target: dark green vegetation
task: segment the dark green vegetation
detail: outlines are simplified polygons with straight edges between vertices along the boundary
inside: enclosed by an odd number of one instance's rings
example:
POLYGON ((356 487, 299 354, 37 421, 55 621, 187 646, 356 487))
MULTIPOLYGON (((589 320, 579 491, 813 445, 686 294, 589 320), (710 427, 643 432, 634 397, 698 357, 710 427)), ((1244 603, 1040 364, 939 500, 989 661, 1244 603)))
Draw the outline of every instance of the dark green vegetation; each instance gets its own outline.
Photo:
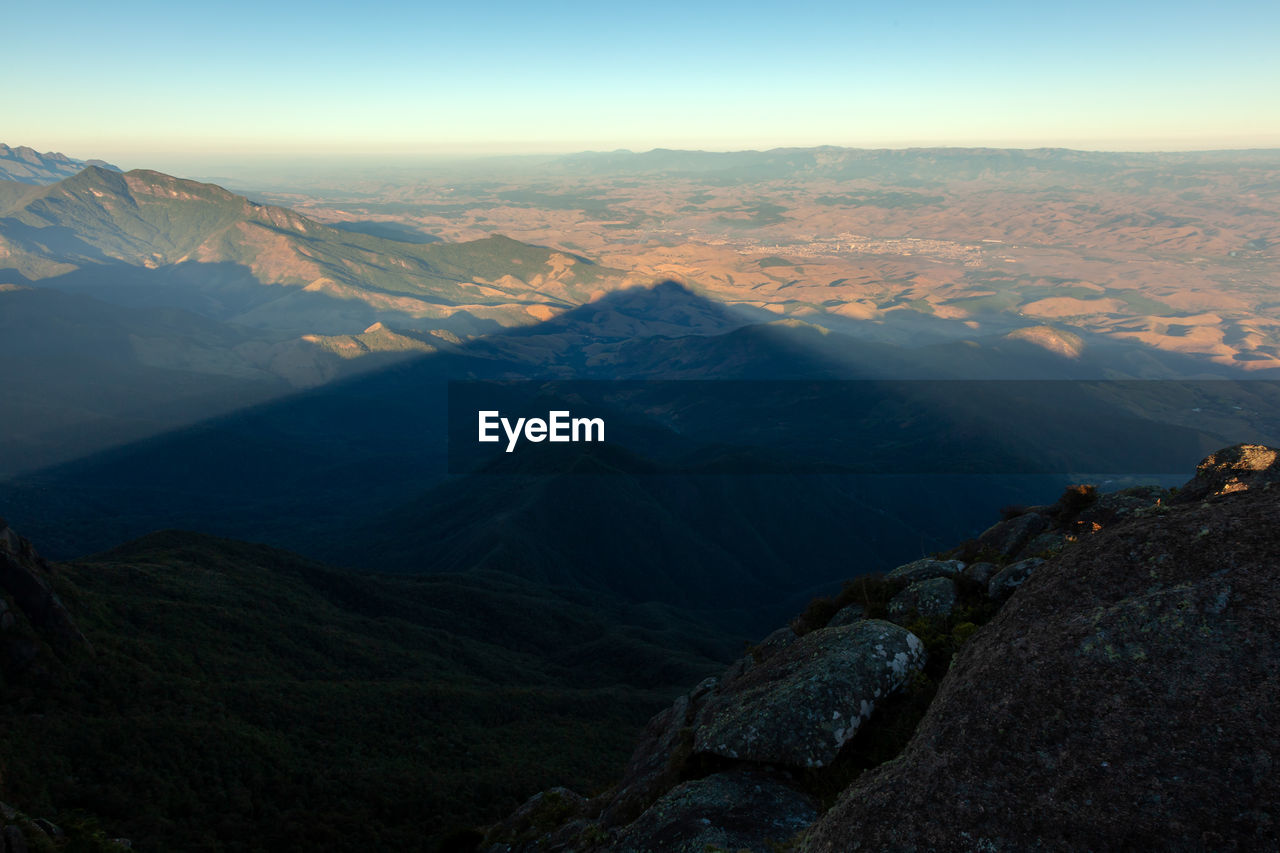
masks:
POLYGON ((94 648, 44 684, 8 684, 3 691, 3 792, 29 812, 57 819, 81 808, 140 849, 431 849, 434 837, 455 827, 495 819, 538 788, 567 782, 592 791, 616 776, 640 725, 679 690, 717 668, 741 646, 703 620, 658 606, 637 606, 493 575, 398 578, 347 573, 269 547, 166 531, 59 570, 59 591, 94 648))
POLYGON ((613 198, 607 199, 599 196, 550 193, 525 189, 500 191, 495 194, 496 199, 502 202, 548 210, 581 210, 587 215, 605 219, 617 218, 618 214, 612 209, 611 204, 626 202, 626 198, 613 198))
POLYGON ((717 223, 728 228, 754 228, 777 224, 785 221, 786 207, 767 201, 761 201, 756 204, 743 207, 735 210, 731 210, 728 214, 717 217, 717 223))
POLYGON ((942 204, 945 200, 943 196, 887 191, 870 191, 866 192, 821 196, 816 199, 818 203, 823 205, 868 206, 890 208, 915 208, 942 204))

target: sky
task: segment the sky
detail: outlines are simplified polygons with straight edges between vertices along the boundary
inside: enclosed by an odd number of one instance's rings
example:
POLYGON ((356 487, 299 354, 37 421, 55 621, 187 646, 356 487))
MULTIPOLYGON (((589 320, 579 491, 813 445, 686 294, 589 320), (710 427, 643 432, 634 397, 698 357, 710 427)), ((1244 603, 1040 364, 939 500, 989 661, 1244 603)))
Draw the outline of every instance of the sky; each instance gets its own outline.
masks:
POLYGON ((67 1, 56 5, 16 4, 5 12, 6 74, 0 93, 0 142, 154 168, 272 157, 417 157, 677 147, 716 150, 831 144, 871 148, 934 145, 1052 146, 1121 151, 1280 146, 1280 2, 1248 2, 965 3, 685 2, 414 3, 266 0, 195 4, 67 1))

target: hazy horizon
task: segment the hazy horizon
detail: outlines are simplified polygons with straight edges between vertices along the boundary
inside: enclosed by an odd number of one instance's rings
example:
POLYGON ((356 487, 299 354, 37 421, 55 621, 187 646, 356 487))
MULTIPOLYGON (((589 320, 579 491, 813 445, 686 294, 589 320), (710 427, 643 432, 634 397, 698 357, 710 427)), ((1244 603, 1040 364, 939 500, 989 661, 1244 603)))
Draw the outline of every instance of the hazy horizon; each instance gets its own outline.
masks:
POLYGON ((285 183, 300 180, 389 180, 438 169, 482 169, 501 166, 504 173, 525 163, 531 166, 575 154, 612 153, 644 153, 661 150, 707 153, 737 153, 783 149, 834 148, 869 151, 953 150, 957 151, 998 150, 1063 150, 1105 154, 1209 154, 1231 151, 1280 151, 1280 145, 1247 145, 1210 148, 1097 148, 1050 145, 963 145, 839 146, 826 144, 739 148, 656 146, 648 148, 570 149, 540 152, 392 153, 352 152, 317 155, 268 152, 196 155, 179 152, 129 153, 118 157, 92 152, 31 145, 24 140, 0 139, 1 144, 30 147, 43 154, 56 153, 81 160, 100 159, 124 170, 145 169, 205 181, 285 183))
MULTIPOLYGON (((1065 148, 1123 151, 1280 147, 1280 110, 1266 110, 1280 81, 1280 59, 1269 43, 1280 22, 1280 6, 1236 1, 1217 5, 1210 16, 1187 3, 1077 4, 1067 8, 1029 8, 994 2, 959 7, 931 2, 910 12, 811 1, 788 4, 784 14, 721 4, 650 3, 642 8, 579 3, 533 8, 504 0, 483 9, 377 3, 352 13, 339 4, 225 4, 216 11, 127 0, 110 11, 72 0, 56 23, 57 62, 44 39, 13 39, 5 108, 8 143, 138 167, 207 172, 221 162, 279 157, 391 159, 653 148, 735 150, 828 145, 868 148, 932 147, 1065 148)), ((49 26, 37 7, 25 6, 9 15, 13 33, 44 32, 49 26)))

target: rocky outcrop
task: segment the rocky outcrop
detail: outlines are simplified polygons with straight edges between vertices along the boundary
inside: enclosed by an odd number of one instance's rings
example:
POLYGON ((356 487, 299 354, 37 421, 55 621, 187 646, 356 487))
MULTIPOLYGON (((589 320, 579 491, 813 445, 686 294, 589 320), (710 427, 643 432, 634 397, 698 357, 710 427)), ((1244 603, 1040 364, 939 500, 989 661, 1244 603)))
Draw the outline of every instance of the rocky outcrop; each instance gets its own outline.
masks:
POLYGON ((922 642, 904 628, 879 620, 866 620, 810 633, 763 662, 724 684, 710 696, 695 721, 694 751, 732 759, 799 768, 821 767, 830 763, 876 707, 877 701, 899 687, 914 672, 922 668, 925 656, 922 642))
POLYGON ((1007 554, 1017 554, 1035 537, 1044 531, 1049 525, 1048 519, 1036 512, 1026 513, 998 523, 980 535, 978 541, 984 548, 1007 554))
POLYGON ((964 574, 967 577, 984 586, 988 584, 991 578, 1000 571, 999 567, 993 563, 984 561, 969 564, 965 567, 964 574))
POLYGON ((928 618, 945 616, 954 608, 958 599, 956 584, 949 578, 943 577, 914 583, 899 593, 889 602, 888 609, 891 618, 900 622, 906 619, 922 616, 928 618))
POLYGON ((572 802, 559 824, 534 837, 491 831, 482 850, 691 850, 936 851, 1278 849, 1280 842, 1279 728, 1272 710, 1280 705, 1280 532, 1280 489, 1272 489, 1278 451, 1243 445, 1206 458, 1193 481, 1177 493, 1145 486, 1100 496, 1092 487, 1071 487, 1056 504, 1011 510, 1009 518, 951 552, 900 566, 883 577, 855 579, 837 597, 816 601, 787 628, 772 634, 717 679, 708 679, 651 721, 619 787, 590 802, 561 793, 558 803, 572 802), (817 799, 835 805, 819 815, 817 799))
POLYGON ((912 583, 943 577, 953 578, 959 576, 963 571, 965 564, 958 560, 944 560, 925 558, 896 568, 887 575, 890 580, 912 583))
POLYGON ((636 817, 659 796, 679 781, 686 761, 690 758, 692 750, 693 724, 708 695, 716 686, 717 679, 707 679, 688 694, 677 699, 673 705, 650 720, 627 766, 617 791, 603 807, 602 822, 609 827, 623 825, 636 817))
POLYGON ((769 852, 775 850, 813 822, 818 814, 816 801, 765 774, 754 772, 724 772, 681 784, 667 793, 621 833, 611 849, 624 853, 704 853, 709 850, 769 852))
POLYGON ((705 844, 734 843, 733 849, 768 851, 817 817, 812 798, 801 792, 787 771, 819 768, 831 763, 878 706, 922 666, 926 655, 921 641, 902 627, 880 620, 862 619, 797 636, 788 628, 773 633, 717 678, 708 679, 650 720, 617 788, 590 802, 560 788, 534 797, 509 818, 490 828, 480 849, 487 851, 705 849, 705 844), (683 827, 673 834, 656 829, 669 820, 683 827), (750 792, 748 810, 735 792, 750 792))
POLYGON ((1193 479, 1172 498, 1173 503, 1186 503, 1238 492, 1271 488, 1275 483, 1280 482, 1280 450, 1261 445, 1239 444, 1213 453, 1201 462, 1193 479))
POLYGON ((1045 563, 1045 559, 1037 558, 1029 558, 1012 564, 999 571, 988 583, 988 595, 997 600, 1003 600, 1012 594, 1014 590, 1027 580, 1037 568, 1045 563))
POLYGON ((1037 566, 997 616, 961 650, 912 742, 898 760, 862 775, 817 824, 802 849, 813 851, 890 850, 970 851, 1075 850, 1259 850, 1280 848, 1280 774, 1276 772, 1280 733, 1274 710, 1280 706, 1280 543, 1275 524, 1280 515, 1280 490, 1267 487, 1274 452, 1235 448, 1209 458, 1173 508, 1149 505, 1037 566))
POLYGON ((837 627, 852 624, 866 617, 866 609, 863 605, 855 604, 848 604, 837 611, 827 624, 827 627, 837 627))
POLYGON ((56 824, 44 818, 28 816, 7 803, 0 802, 0 853, 27 853, 31 851, 47 851, 67 849, 102 851, 131 849, 133 843, 127 838, 106 838, 99 832, 93 833, 91 839, 82 834, 72 839, 56 824))
POLYGON ((39 556, 30 542, 13 531, 4 520, 0 518, 0 670, 6 678, 15 678, 31 671, 46 672, 49 662, 39 660, 41 648, 46 645, 60 655, 92 650, 88 642, 79 630, 67 609, 51 587, 52 566, 39 556))

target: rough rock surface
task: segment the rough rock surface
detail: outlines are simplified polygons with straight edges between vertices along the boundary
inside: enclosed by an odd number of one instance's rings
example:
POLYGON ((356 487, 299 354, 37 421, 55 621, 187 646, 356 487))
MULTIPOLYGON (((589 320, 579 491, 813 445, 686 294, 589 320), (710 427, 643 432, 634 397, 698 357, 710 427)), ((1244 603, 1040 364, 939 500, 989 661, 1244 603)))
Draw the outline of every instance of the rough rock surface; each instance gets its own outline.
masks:
POLYGON ((827 627, 837 627, 852 624, 865 618, 866 610, 864 606, 855 603, 847 605, 840 609, 828 622, 827 627))
POLYGON ((0 605, 0 666, 7 677, 15 677, 44 666, 38 659, 41 640, 61 653, 91 649, 89 643, 77 627, 63 603, 53 591, 48 580, 54 569, 35 550, 30 542, 13 531, 4 520, 0 518, 0 605), (21 613, 30 627, 25 633, 18 631, 17 613, 21 613), (38 633, 38 637, 30 632, 32 628, 38 633))
MULTIPOLYGON (((717 679, 709 679, 651 722, 620 787, 565 813, 562 822, 501 851, 727 850, 936 851, 1280 849, 1280 787, 1274 765, 1280 746, 1274 708, 1280 706, 1280 575, 1279 488, 1271 488, 1278 452, 1254 446, 1223 450, 1207 459, 1176 503, 1168 490, 1141 486, 1101 496, 1090 486, 1070 486, 1055 504, 1030 508, 1050 526, 995 563, 971 562, 992 549, 970 539, 938 559, 918 560, 855 590, 866 603, 850 603, 852 586, 836 598, 815 601, 802 619, 766 638, 717 679), (938 654, 832 764, 839 745, 871 711, 860 703, 852 714, 830 705, 867 692, 847 682, 865 667, 847 660, 856 632, 903 628, 867 618, 925 589, 948 585, 960 595, 944 622, 920 633, 938 654), (801 791, 826 798, 842 787, 834 807, 793 840, 734 829, 801 791), (744 773, 758 779, 750 791, 740 789, 744 773)), ((787 814, 796 828, 814 816, 806 807, 787 814)), ((873 700, 890 692, 871 688, 873 700)))
POLYGON ((1027 512, 1021 515, 1000 522, 987 529, 978 538, 979 544, 985 548, 1009 555, 1017 554, 1029 541, 1048 527, 1048 521, 1040 514, 1033 512, 1027 512))
POLYGON ((1280 533, 1280 488, 1248 491, 1131 517, 1083 540, 1037 570, 988 625, 960 651, 913 740, 900 757, 861 776, 817 824, 802 849, 814 851, 887 850, 1280 850, 1280 722, 1275 713, 1280 704, 1280 533))
POLYGON ((897 567, 888 573, 889 580, 899 580, 911 583, 942 577, 954 578, 962 573, 965 564, 958 560, 942 560, 926 558, 897 567))
POLYGON ((1046 532, 1038 535, 1032 539, 1022 548, 1012 556, 1025 559, 1035 557, 1044 557, 1053 556, 1062 551, 1069 543, 1067 536, 1059 532, 1046 532))
POLYGON ((607 826, 618 826, 634 819, 659 796, 679 780, 683 761, 692 750, 692 725, 707 696, 717 683, 717 679, 709 677, 688 694, 677 699, 669 708, 653 717, 648 723, 629 761, 616 791, 603 811, 601 822, 607 826))
POLYGON ((1280 450, 1260 445, 1240 444, 1215 452, 1204 459, 1199 465, 1195 477, 1170 500, 1176 503, 1185 503, 1251 489, 1256 490, 1270 487, 1280 481, 1280 450))
POLYGON ((850 625, 819 630, 803 636, 760 665, 721 685, 709 698, 697 717, 694 738, 694 752, 710 753, 727 758, 800 767, 822 767, 830 762, 875 708, 877 701, 895 689, 924 664, 925 654, 922 642, 902 627, 880 620, 864 620, 850 625))
POLYGON ((1156 486, 1138 486, 1100 495, 1095 503, 1076 514, 1078 532, 1089 533, 1115 522, 1136 514, 1140 514, 1154 505, 1169 502, 1171 498, 1170 490, 1156 486))
POLYGON ((1030 558, 1009 565, 992 577, 988 585, 988 594, 994 599, 1000 599, 1005 598, 1012 594, 1014 590, 1027 580, 1037 568, 1046 562, 1041 558, 1030 558))
POLYGON ((977 562, 967 565, 964 571, 964 575, 976 581, 981 584, 986 585, 994 575, 998 573, 999 567, 992 563, 988 562, 977 562))
POLYGON ((950 612, 956 604, 958 596, 955 582, 949 578, 936 578, 915 583, 898 593, 888 604, 889 615, 896 620, 909 618, 914 614, 926 618, 942 616, 950 612))
MULTIPOLYGON (((480 847, 483 850, 504 850, 523 843, 537 840, 548 829, 562 826, 587 811, 587 800, 569 789, 557 787, 534 795, 500 823, 491 827, 480 847)), ((539 845, 533 849, 545 849, 547 845, 539 845)))
POLYGON ((766 637, 752 649, 750 657, 753 662, 758 663, 766 660, 798 639, 796 633, 789 627, 784 627, 773 632, 766 637))
POLYGON ((817 818, 816 804, 811 798, 764 774, 752 772, 725 772, 681 784, 666 794, 625 830, 612 848, 620 853, 704 853, 709 850, 773 852, 817 818))

